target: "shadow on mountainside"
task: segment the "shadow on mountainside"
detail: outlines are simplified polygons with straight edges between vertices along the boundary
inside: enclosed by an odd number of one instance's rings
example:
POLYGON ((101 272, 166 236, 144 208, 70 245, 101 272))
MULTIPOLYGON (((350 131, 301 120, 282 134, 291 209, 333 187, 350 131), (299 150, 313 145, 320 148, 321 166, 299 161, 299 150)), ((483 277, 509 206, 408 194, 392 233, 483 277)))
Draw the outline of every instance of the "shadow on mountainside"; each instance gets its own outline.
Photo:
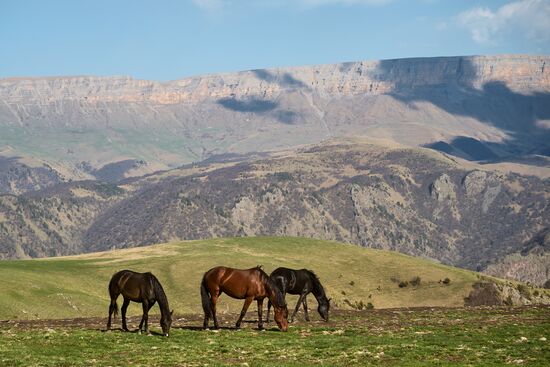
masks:
MULTIPOLYGON (((244 99, 237 99, 233 97, 217 99, 218 104, 229 110, 236 112, 268 115, 279 122, 285 124, 295 124, 299 119, 299 114, 291 110, 282 107, 280 102, 256 97, 244 99)), ((271 84, 275 84, 286 90, 309 90, 310 88, 303 82, 295 78, 289 73, 276 74, 267 70, 260 69, 251 71, 256 78, 271 84)))
POLYGON ((417 86, 415 76, 419 72, 418 68, 426 68, 422 71, 436 70, 441 59, 426 60, 422 59, 418 64, 414 64, 414 60, 385 60, 380 62, 379 70, 376 71, 376 78, 385 81, 395 79, 396 87, 391 96, 405 103, 424 101, 431 103, 453 115, 470 117, 493 126, 507 133, 508 140, 498 143, 478 140, 465 136, 458 136, 449 142, 435 142, 425 146, 471 160, 493 160, 509 158, 527 154, 550 155, 550 130, 537 124, 538 121, 550 119, 550 93, 536 92, 526 95, 511 90, 505 83, 498 81, 486 82, 480 89, 473 86, 478 77, 477 70, 470 57, 457 57, 455 65, 450 60, 445 64, 452 69, 443 71, 446 76, 441 84, 425 85, 422 80, 417 86), (409 65, 402 65, 408 61, 409 65))

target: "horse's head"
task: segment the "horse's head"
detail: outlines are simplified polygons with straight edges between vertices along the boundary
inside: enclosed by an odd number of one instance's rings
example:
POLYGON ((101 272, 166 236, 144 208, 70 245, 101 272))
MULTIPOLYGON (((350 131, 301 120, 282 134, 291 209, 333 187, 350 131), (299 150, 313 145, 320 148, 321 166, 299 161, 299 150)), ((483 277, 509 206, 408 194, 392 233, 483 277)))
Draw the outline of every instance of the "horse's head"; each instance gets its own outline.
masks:
POLYGON ((172 322, 172 318, 173 310, 168 314, 166 315, 162 315, 160 322, 163 331, 163 335, 167 337, 169 336, 169 332, 171 327, 172 322))
POLYGON ((318 312, 325 322, 328 322, 329 320, 330 299, 326 299, 326 298, 321 302, 319 302, 318 308, 318 312))
POLYGON ((281 331, 288 331, 288 310, 284 295, 283 294, 276 284, 273 278, 268 278, 268 285, 267 289, 270 294, 270 300, 274 308, 275 315, 274 318, 278 326, 281 331))
POLYGON ((281 331, 286 332, 288 329, 288 310, 286 304, 285 303, 283 307, 273 305, 275 306, 274 307, 275 314, 274 318, 278 326, 281 331))

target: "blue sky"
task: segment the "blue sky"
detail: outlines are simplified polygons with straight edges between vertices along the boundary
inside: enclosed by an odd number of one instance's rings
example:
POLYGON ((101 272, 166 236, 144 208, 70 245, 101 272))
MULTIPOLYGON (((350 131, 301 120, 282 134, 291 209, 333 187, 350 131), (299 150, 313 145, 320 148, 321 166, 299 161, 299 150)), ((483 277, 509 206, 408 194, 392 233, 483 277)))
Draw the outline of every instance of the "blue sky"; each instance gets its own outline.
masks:
POLYGON ((169 1, 83 0, 51 1, 0 0, 0 77, 20 76, 91 75, 127 75, 142 79, 171 80, 193 75, 261 68, 332 63, 348 61, 430 56, 518 53, 548 55, 550 51, 550 0, 263 0, 191 0, 169 1))

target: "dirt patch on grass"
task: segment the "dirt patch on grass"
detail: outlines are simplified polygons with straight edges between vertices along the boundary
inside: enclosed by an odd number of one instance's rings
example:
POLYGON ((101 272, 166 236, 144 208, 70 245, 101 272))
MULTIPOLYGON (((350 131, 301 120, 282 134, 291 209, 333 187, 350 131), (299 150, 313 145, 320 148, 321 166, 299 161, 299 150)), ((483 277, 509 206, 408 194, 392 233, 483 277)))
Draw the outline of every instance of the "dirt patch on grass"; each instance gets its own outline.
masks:
MULTIPOLYGON (((496 324, 521 322, 529 324, 534 323, 547 322, 550 318, 550 306, 525 306, 523 307, 478 307, 456 308, 433 308, 429 307, 415 308, 404 308, 373 310, 337 310, 331 311, 329 322, 323 321, 314 311, 310 312, 311 322, 306 322, 302 313, 298 313, 294 322, 289 325, 302 329, 313 328, 320 328, 330 330, 348 330, 369 325, 369 331, 373 334, 381 334, 398 331, 404 328, 412 328, 433 326, 442 327, 456 327, 460 325, 474 325, 487 326, 496 324)), ((6 320, 0 321, 0 329, 36 330, 55 329, 71 329, 106 330, 107 317, 88 318, 25 320, 6 320)), ((174 315, 172 327, 176 329, 202 329, 203 314, 174 315)), ((227 329, 233 329, 238 318, 238 314, 228 313, 218 313, 218 319, 222 328, 227 329)), ((256 310, 250 310, 243 321, 242 328, 257 328, 257 315, 256 310)), ((141 320, 140 316, 127 317, 128 325, 131 330, 136 330, 141 320)), ((159 315, 150 315, 149 320, 150 327, 159 328, 159 315)), ((120 330, 120 316, 113 320, 113 330, 120 330)), ((269 324, 264 324, 266 328, 277 328, 272 319, 269 324)), ((209 327, 213 327, 212 320, 209 327)))

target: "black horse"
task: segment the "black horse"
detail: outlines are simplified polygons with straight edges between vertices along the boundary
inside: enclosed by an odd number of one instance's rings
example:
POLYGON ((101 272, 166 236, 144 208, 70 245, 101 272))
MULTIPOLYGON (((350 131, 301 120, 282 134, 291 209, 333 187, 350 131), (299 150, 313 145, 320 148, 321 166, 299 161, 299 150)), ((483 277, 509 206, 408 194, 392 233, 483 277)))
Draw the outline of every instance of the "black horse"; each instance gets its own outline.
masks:
MULTIPOLYGON (((327 322, 329 318, 330 299, 327 299, 324 289, 317 276, 313 271, 305 269, 296 270, 280 267, 275 270, 271 273, 270 277, 276 285, 281 291, 284 296, 287 293, 300 296, 299 300, 291 317, 291 323, 301 304, 303 304, 306 321, 309 321, 307 302, 307 294, 313 293, 318 303, 318 311, 321 317, 327 322)), ((267 319, 269 323, 269 315, 271 302, 268 302, 267 319)))
POLYGON ((169 309, 168 301, 165 293, 158 279, 151 272, 143 273, 139 273, 128 270, 122 270, 113 275, 109 284, 109 292, 111 300, 109 308, 109 314, 107 328, 109 331, 111 327, 111 314, 118 314, 118 308, 116 300, 121 293, 124 297, 124 301, 121 308, 122 316, 122 327, 124 331, 128 331, 126 320, 126 311, 130 301, 142 303, 143 311, 143 315, 139 327, 140 332, 144 326, 143 332, 148 333, 148 313, 157 301, 161 311, 161 317, 160 324, 162 328, 164 336, 168 336, 172 321, 172 313, 169 309))

